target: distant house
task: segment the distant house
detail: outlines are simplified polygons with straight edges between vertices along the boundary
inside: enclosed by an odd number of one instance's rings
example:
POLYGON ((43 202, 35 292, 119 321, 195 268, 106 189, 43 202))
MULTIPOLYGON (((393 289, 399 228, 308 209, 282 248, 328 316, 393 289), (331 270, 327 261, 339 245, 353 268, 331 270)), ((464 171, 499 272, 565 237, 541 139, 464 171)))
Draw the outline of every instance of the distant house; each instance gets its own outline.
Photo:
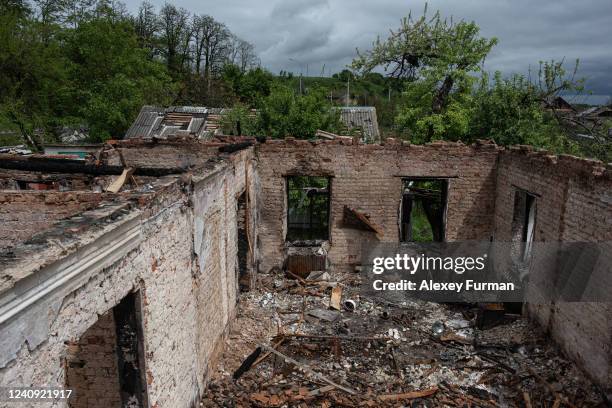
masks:
POLYGON ((351 131, 359 132, 363 140, 371 143, 380 141, 380 135, 378 126, 376 108, 374 107, 365 107, 345 107, 339 108, 341 113, 340 118, 342 123, 351 131))
POLYGON ((201 139, 207 139, 217 134, 220 128, 221 115, 227 110, 222 108, 217 108, 186 106, 174 106, 166 108, 151 106, 143 106, 138 116, 126 133, 125 139, 142 138, 158 138, 165 139, 172 136, 191 136, 201 139))
MULTIPOLYGON (((177 136, 190 136, 200 139, 209 139, 221 133, 221 120, 223 115, 232 110, 228 108, 217 108, 186 106, 174 106, 166 108, 151 106, 143 106, 136 119, 126 133, 125 139, 141 138, 146 139, 155 138, 164 139, 177 136)), ((350 133, 358 133, 365 142, 376 142, 380 140, 376 111, 375 107, 339 107, 341 121, 350 133)))
POLYGON ((94 154, 102 148, 103 144, 46 144, 43 146, 44 150, 44 154, 47 156, 69 156, 80 159, 85 159, 88 154, 94 154))
POLYGON ((560 96, 551 97, 546 99, 544 103, 545 108, 551 110, 562 112, 571 113, 569 112, 574 112, 577 110, 566 100, 560 96))
POLYGON ((601 119, 612 119, 612 106, 601 106, 599 107, 592 107, 585 110, 576 115, 577 117, 594 120, 601 119))

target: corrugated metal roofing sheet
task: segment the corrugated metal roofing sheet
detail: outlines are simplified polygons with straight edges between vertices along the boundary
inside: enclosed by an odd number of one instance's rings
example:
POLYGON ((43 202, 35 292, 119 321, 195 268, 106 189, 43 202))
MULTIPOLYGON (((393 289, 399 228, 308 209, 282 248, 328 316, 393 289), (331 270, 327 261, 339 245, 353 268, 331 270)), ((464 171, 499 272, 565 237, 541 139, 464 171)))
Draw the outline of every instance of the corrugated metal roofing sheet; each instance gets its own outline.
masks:
POLYGON ((376 110, 375 107, 340 107, 342 123, 350 129, 361 128, 363 133, 363 140, 369 142, 374 142, 380 139, 376 110))
POLYGON ((145 105, 141 109, 136 119, 132 125, 126 133, 125 138, 145 138, 150 137, 149 134, 153 125, 158 117, 163 116, 164 109, 160 107, 150 106, 145 105))
MULTIPOLYGON (((196 137, 203 138, 211 137, 211 132, 207 131, 207 118, 211 115, 220 115, 225 109, 191 106, 173 106, 166 108, 151 106, 143 106, 135 121, 126 133, 125 138, 166 138, 172 136, 192 135, 196 137)), ((217 129, 219 118, 215 116, 212 120, 217 126, 211 126, 212 129, 217 129)))

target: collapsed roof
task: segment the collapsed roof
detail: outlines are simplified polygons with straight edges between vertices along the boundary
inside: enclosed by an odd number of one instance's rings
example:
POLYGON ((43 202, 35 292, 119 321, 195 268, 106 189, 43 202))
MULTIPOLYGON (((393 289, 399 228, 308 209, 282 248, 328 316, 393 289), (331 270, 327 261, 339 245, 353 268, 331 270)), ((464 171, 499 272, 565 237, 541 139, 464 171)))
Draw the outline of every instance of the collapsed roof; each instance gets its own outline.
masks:
POLYGON ((166 108, 145 105, 141 110, 133 124, 126 133, 125 138, 128 139, 140 138, 145 139, 157 138, 166 139, 172 136, 193 136, 199 139, 208 139, 215 135, 220 126, 221 114, 226 110, 222 108, 196 107, 197 106, 173 106, 166 108))

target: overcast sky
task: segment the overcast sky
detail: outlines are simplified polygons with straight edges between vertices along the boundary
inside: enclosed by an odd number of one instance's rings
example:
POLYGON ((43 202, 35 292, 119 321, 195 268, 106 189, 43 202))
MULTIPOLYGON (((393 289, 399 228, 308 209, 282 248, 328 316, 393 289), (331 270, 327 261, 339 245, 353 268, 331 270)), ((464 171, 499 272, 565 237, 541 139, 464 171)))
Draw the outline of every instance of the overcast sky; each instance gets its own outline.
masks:
MULTIPOLYGON (((306 73, 306 63, 310 75, 320 75, 325 64, 325 73, 339 71, 355 57, 355 48, 367 49, 378 35, 385 36, 390 28, 398 28, 400 18, 406 15, 411 8, 418 17, 422 12, 425 2, 414 0, 182 0, 175 0, 174 4, 197 13, 208 14, 227 24, 231 31, 254 44, 264 66, 276 74, 281 70, 306 73)), ((594 94, 612 95, 612 0, 429 0, 430 13, 438 8, 444 16, 452 16, 457 19, 474 20, 481 28, 481 34, 487 37, 496 36, 500 41, 487 59, 486 69, 506 72, 527 72, 529 66, 537 68, 538 61, 565 58, 571 66, 577 57, 581 60, 581 75, 589 78, 588 86, 594 94)), ((136 11, 141 0, 125 0, 130 11, 136 11)), ((164 0, 150 0, 157 6, 163 5, 164 0)))

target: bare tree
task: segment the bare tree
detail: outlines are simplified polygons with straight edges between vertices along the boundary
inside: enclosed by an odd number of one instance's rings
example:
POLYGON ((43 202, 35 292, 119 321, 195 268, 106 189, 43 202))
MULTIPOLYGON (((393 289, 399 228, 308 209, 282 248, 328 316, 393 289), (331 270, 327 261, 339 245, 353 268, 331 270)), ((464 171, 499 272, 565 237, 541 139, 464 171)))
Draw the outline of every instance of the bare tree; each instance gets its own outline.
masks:
POLYGON ((227 58, 229 62, 239 67, 242 72, 244 72, 253 67, 257 64, 257 57, 256 57, 254 45, 234 35, 232 35, 229 40, 228 45, 228 53, 227 58))
POLYGON ((194 44, 194 52, 195 70, 197 74, 203 73, 205 79, 210 80, 211 76, 217 73, 224 61, 228 47, 228 40, 230 37, 230 32, 224 24, 216 21, 210 16, 205 15, 203 16, 194 16, 193 20, 194 44))
POLYGON ((166 60, 169 69, 173 72, 178 72, 182 71, 189 54, 189 44, 192 37, 191 27, 189 23, 189 12, 182 8, 178 8, 171 4, 167 3, 161 9, 159 17, 159 22, 163 46, 161 50, 166 60))
POLYGON ((65 22, 70 25, 74 28, 78 28, 79 24, 84 21, 88 20, 92 15, 97 2, 97 0, 69 0, 68 5, 66 11, 66 15, 65 22))
POLYGON ((62 23, 66 10, 69 6, 69 2, 66 0, 33 0, 34 9, 41 23, 45 26, 54 23, 62 23))
POLYGON ((152 56, 155 52, 156 36, 159 30, 159 20, 156 14, 154 5, 147 1, 143 1, 140 6, 137 14, 134 18, 133 21, 136 33, 138 36, 141 46, 151 50, 152 56))
POLYGON ((227 51, 226 56, 227 62, 233 65, 238 65, 238 61, 239 49, 240 49, 239 44, 241 40, 239 37, 232 33, 228 39, 227 51))

